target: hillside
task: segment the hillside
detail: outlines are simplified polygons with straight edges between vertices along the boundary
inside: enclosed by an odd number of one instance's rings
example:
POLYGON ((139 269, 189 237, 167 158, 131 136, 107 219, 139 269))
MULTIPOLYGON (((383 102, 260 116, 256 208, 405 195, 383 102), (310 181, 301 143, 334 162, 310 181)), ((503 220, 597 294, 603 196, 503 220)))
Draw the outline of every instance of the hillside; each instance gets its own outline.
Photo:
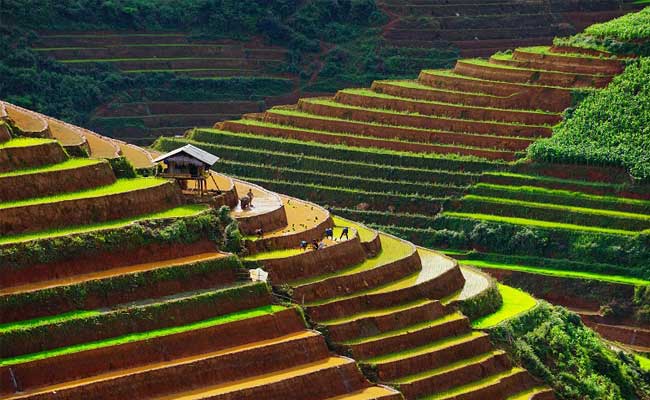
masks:
POLYGON ((480 5, 470 2, 442 3, 436 0, 396 4, 371 0, 340 1, 222 2, 148 2, 137 0, 110 2, 98 8, 91 0, 67 1, 5 2, 1 11, 3 46, 0 79, 5 99, 73 123, 83 124, 109 136, 139 144, 148 144, 160 135, 173 136, 197 126, 210 126, 215 121, 234 119, 251 112, 261 112, 274 105, 292 103, 303 97, 333 92, 344 87, 368 85, 374 78, 414 78, 422 68, 447 68, 453 65, 460 51, 464 55, 483 55, 517 45, 547 43, 553 35, 574 33, 591 23, 605 20, 635 7, 629 3, 608 0, 559 2, 532 1, 521 4, 509 1, 480 5), (55 92, 60 101, 53 102, 55 92))
MULTIPOLYGON (((58 123, 42 115, 3 102, 7 115, 3 117, 4 136, 0 145, 0 233, 0 282, 0 392, 6 399, 115 399, 135 394, 142 399, 200 398, 223 399, 396 399, 430 397, 444 399, 491 396, 525 396, 538 399, 555 398, 548 387, 512 362, 506 353, 492 346, 487 332, 472 330, 465 309, 475 318, 494 312, 503 301, 490 278, 474 270, 460 267, 454 259, 333 215, 321 207, 219 174, 213 176, 221 191, 199 198, 165 178, 118 178, 106 159, 71 158, 51 135, 58 123), (269 272, 274 291, 265 283, 251 281, 246 269, 259 267, 269 272), (240 209, 237 193, 254 191, 254 208, 240 209), (325 240, 325 249, 300 250, 300 240, 325 240), (322 237, 326 228, 333 228, 338 241, 322 237), (262 236, 253 234, 259 225, 266 229, 262 236), (346 226, 350 236, 338 238, 346 226)), ((138 161, 134 153, 125 153, 126 160, 138 161)), ((498 314, 492 324, 506 319, 498 314)))
MULTIPOLYGON (((639 365, 627 356, 608 349, 580 324, 554 332, 548 339, 582 330, 588 340, 576 338, 571 349, 596 350, 603 360, 582 354, 583 371, 599 384, 584 387, 565 380, 567 366, 555 366, 553 359, 541 360, 545 373, 534 377, 513 361, 529 363, 529 359, 493 346, 490 337, 506 349, 500 327, 518 326, 518 318, 530 318, 525 329, 541 329, 536 316, 549 310, 525 293, 496 284, 483 273, 460 265, 454 259, 330 214, 325 208, 213 172, 210 189, 221 188, 202 198, 166 179, 137 177, 119 178, 131 163, 140 162, 140 153, 126 152, 119 163, 101 158, 71 158, 53 136, 60 122, 4 102, 0 148, 0 232, 0 283, 0 392, 6 399, 116 399, 135 394, 141 399, 368 399, 463 398, 554 399, 549 383, 564 396, 608 393, 643 396, 648 390, 639 365), (251 281, 247 269, 263 267, 273 285, 251 281), (240 209, 238 193, 254 192, 254 208, 240 209), (300 250, 300 240, 323 240, 323 250, 300 250), (323 237, 326 228, 333 228, 334 239, 323 237), (265 229, 261 235, 254 233, 260 225, 265 229), (350 230, 343 240, 342 229, 350 230)), ((70 125, 70 131, 110 143, 109 139, 70 125)))
MULTIPOLYGON (((281 106, 237 120, 217 123, 212 129, 195 129, 183 138, 161 138, 156 147, 167 150, 188 142, 227 157, 219 170, 332 208, 338 213, 429 247, 442 248, 463 259, 462 263, 485 269, 503 281, 530 290, 536 295, 580 312, 586 322, 609 338, 642 352, 650 351, 647 297, 639 295, 650 281, 647 259, 650 254, 647 238, 650 191, 646 183, 631 179, 628 168, 644 165, 646 146, 642 128, 645 115, 643 60, 581 47, 559 45, 524 47, 482 59, 460 59, 453 70, 422 70, 417 80, 376 80, 369 89, 342 89, 333 97, 302 99, 295 106, 281 106), (574 142, 564 157, 537 150, 568 137, 574 142), (527 150, 532 143, 532 154, 536 159, 527 158, 527 150), (602 145, 617 136, 610 147, 602 145), (637 96, 621 95, 633 91, 637 96), (621 117, 632 111, 633 117, 621 117)), ((606 24, 599 30, 627 29, 629 16, 606 24)))

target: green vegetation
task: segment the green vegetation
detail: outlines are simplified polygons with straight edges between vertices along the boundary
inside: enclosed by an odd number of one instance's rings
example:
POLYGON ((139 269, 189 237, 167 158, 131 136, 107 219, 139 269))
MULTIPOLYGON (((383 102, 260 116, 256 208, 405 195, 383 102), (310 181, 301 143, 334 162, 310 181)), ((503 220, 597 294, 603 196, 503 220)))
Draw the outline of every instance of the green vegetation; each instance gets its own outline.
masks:
POLYGON ((203 329, 247 319, 275 313, 285 309, 281 306, 269 305, 228 314, 196 322, 191 324, 167 328, 144 332, 129 334, 118 337, 61 348, 35 353, 8 358, 0 360, 0 366, 7 366, 59 356, 124 344, 139 341, 154 339, 159 337, 188 332, 194 330, 203 329))
POLYGON ((521 368, 514 368, 509 370, 495 374, 479 380, 471 382, 471 383, 440 392, 433 395, 423 397, 422 400, 438 400, 450 398, 454 398, 454 396, 461 396, 478 390, 487 386, 496 384, 501 380, 514 375, 523 371, 521 368))
POLYGON ((301 254, 304 252, 302 249, 296 248, 289 249, 283 249, 275 250, 264 252, 257 253, 253 255, 245 257, 243 260, 246 261, 261 261, 271 259, 285 258, 301 254))
POLYGON ((579 316, 564 309, 541 302, 537 307, 513 319, 498 325, 490 330, 491 337, 497 344, 506 348, 516 361, 534 375, 541 379, 555 390, 559 398, 602 399, 620 400, 646 397, 650 395, 650 376, 644 373, 632 356, 611 350, 600 338, 597 334, 584 326, 579 316))
POLYGON ((473 329, 484 329, 493 327, 516 316, 528 311, 537 305, 537 300, 528 294, 520 290, 502 284, 498 284, 498 288, 503 300, 501 307, 494 313, 478 319, 472 322, 473 329))
MULTIPOLYGON (((407 257, 413 249, 411 245, 386 235, 380 235, 381 249, 379 253, 374 257, 365 259, 364 261, 351 267, 326 274, 291 282, 291 286, 295 287, 308 285, 323 281, 335 277, 352 275, 360 273, 384 266, 403 258, 407 257)), ((333 299, 328 299, 308 304, 311 306, 331 302, 333 299)))
POLYGON ((458 211, 465 213, 485 213, 489 212, 496 215, 507 217, 546 221, 586 226, 596 226, 611 229, 630 231, 640 231, 650 228, 650 215, 594 208, 578 207, 560 204, 514 200, 508 198, 494 197, 487 197, 475 195, 467 195, 462 198, 458 211))
POLYGON ((638 61, 628 66, 624 73, 616 77, 608 87, 592 94, 582 101, 574 111, 568 115, 565 122, 556 128, 553 137, 536 142, 529 147, 529 154, 533 159, 557 162, 620 166, 628 169, 633 176, 640 180, 650 180, 650 162, 644 151, 650 146, 650 114, 647 105, 650 100, 650 59, 642 58, 638 61))
POLYGON ((40 167, 10 171, 11 172, 0 173, 0 179, 8 177, 19 176, 33 174, 45 173, 63 170, 74 169, 98 164, 105 161, 94 159, 72 158, 63 162, 40 167))
POLYGON ((222 315, 232 311, 245 309, 247 304, 264 304, 269 290, 266 283, 253 282, 231 287, 205 290, 143 303, 127 304, 118 307, 103 309, 97 314, 71 314, 65 319, 55 320, 53 324, 44 324, 38 320, 36 325, 22 325, 21 327, 5 331, 0 337, 0 358, 8 358, 39 351, 53 349, 63 338, 68 343, 78 343, 90 340, 99 340, 111 335, 119 335, 175 326, 183 322, 190 323, 204 317, 222 315))
POLYGON ((607 22, 591 25, 584 30, 584 34, 596 37, 616 40, 624 42, 626 41, 645 40, 650 39, 650 8, 646 8, 636 13, 631 13, 607 22))
POLYGON ((69 282, 63 285, 47 287, 37 290, 4 295, 0 297, 0 310, 13 310, 17 309, 44 310, 51 304, 59 304, 61 308, 66 304, 76 307, 84 308, 88 299, 105 299, 111 304, 111 296, 130 296, 138 299, 138 292, 144 290, 148 287, 173 282, 181 283, 192 278, 203 277, 208 277, 230 272, 234 274, 242 268, 241 262, 234 256, 226 257, 216 256, 218 257, 183 264, 169 265, 149 270, 109 277, 78 282, 69 282))
POLYGON ((165 184, 169 180, 158 178, 135 178, 133 179, 121 179, 112 184, 86 190, 75 192, 71 192, 43 197, 0 203, 0 209, 29 206, 87 198, 93 198, 106 196, 151 188, 165 184))
POLYGON ((6 333, 15 330, 19 330, 31 327, 37 327, 45 325, 55 324, 61 322, 72 319, 91 317, 99 315, 101 313, 96 310, 77 310, 61 314, 48 316, 47 316, 14 322, 0 324, 0 333, 6 333))
POLYGON ((50 237, 38 232, 29 242, 23 236, 10 239, 18 242, 0 244, 0 271, 4 268, 24 268, 34 264, 55 262, 80 257, 96 256, 108 252, 128 251, 153 244, 192 243, 204 238, 214 241, 218 248, 227 250, 235 239, 229 235, 233 223, 228 206, 217 210, 204 208, 200 206, 187 206, 172 211, 190 214, 182 217, 168 215, 163 218, 125 221, 119 225, 99 230, 79 227, 79 232, 50 237))
POLYGON ((25 147, 36 146, 44 144, 54 143, 55 141, 51 139, 33 138, 24 138, 13 138, 8 141, 0 143, 0 149, 25 147))
POLYGON ((514 217, 507 217, 498 215, 474 213, 452 212, 446 212, 445 215, 452 217, 476 219, 484 221, 497 222, 542 228, 557 229, 573 230, 589 232, 597 232, 610 234, 627 235, 635 235, 637 232, 619 229, 613 229, 556 222, 514 217))
POLYGON ((335 226, 340 228, 345 227, 351 227, 356 231, 359 236, 361 242, 369 242, 373 240, 377 236, 377 232, 369 229, 359 224, 354 222, 337 216, 333 216, 333 219, 335 226))
POLYGON ((23 242, 78 234, 111 229, 121 228, 131 224, 149 220, 182 218, 185 217, 195 216, 207 210, 207 206, 201 205, 183 205, 160 212, 124 219, 110 221, 102 223, 68 227, 63 229, 55 229, 30 233, 14 235, 6 235, 0 238, 0 245, 5 244, 23 242))

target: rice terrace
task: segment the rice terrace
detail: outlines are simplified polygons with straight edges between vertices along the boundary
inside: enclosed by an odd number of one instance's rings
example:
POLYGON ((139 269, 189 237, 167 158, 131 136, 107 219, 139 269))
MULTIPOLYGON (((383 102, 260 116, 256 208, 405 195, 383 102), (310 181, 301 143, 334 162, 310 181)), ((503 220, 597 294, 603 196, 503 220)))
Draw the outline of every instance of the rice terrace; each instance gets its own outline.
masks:
POLYGON ((1 0, 0 11, 0 399, 23 399, 408 400, 650 400, 650 4, 643 0, 1 0))

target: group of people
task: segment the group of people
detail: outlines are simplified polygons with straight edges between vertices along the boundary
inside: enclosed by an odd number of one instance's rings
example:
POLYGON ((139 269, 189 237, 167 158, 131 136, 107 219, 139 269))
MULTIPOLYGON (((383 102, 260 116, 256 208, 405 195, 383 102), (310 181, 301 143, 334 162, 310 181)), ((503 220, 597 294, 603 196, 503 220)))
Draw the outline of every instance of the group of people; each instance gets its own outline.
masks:
MULTIPOLYGON (((313 239, 311 243, 311 247, 313 250, 317 250, 325 248, 327 246, 323 240, 319 241, 317 239, 313 239)), ((336 240, 334 237, 334 232, 333 228, 325 228, 325 238, 332 240, 336 240)), ((349 238, 349 228, 345 226, 342 230, 341 234, 337 240, 341 240, 345 237, 347 241, 349 238)), ((303 239, 300 243, 300 247, 304 252, 310 248, 310 243, 303 239)))

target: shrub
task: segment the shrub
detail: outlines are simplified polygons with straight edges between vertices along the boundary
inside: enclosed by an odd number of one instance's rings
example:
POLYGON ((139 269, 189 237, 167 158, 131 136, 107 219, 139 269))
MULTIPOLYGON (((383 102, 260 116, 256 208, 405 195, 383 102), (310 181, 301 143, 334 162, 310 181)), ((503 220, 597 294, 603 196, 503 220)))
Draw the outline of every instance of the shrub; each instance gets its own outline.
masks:
POLYGON ((638 363, 627 354, 613 351, 601 340, 597 334, 583 325, 579 316, 565 309, 542 302, 539 306, 523 315, 499 325, 490 331, 491 338, 498 346, 505 347, 516 360, 535 376, 543 380, 554 389, 559 399, 621 399, 644 398, 650 395, 650 376, 642 371, 638 363))

